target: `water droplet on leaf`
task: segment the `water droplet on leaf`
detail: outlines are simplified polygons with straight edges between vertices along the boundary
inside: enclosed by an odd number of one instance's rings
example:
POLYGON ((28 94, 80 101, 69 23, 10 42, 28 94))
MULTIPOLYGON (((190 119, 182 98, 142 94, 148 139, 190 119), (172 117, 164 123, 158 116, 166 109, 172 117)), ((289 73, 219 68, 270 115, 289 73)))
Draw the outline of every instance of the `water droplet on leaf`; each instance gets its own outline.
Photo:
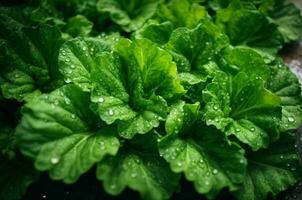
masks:
POLYGON ((102 97, 101 96, 98 100, 99 103, 103 103, 104 102, 104 98, 102 97))
POLYGON ((109 109, 108 113, 110 116, 114 115, 114 111, 111 109, 109 109))
POLYGON ((288 117, 288 122, 294 122, 296 120, 292 117, 288 117))
POLYGON ((57 164, 59 161, 59 159, 57 158, 51 158, 51 163, 53 164, 57 164))

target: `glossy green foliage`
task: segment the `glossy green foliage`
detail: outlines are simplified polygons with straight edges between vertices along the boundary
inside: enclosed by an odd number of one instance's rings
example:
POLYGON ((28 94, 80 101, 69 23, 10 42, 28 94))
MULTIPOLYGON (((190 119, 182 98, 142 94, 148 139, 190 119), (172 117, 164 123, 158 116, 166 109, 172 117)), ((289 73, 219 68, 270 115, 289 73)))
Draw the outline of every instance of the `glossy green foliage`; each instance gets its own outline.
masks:
POLYGON ((296 77, 277 55, 283 44, 298 40, 301 34, 301 16, 296 7, 284 1, 212 0, 81 0, 61 1, 42 0, 13 6, 0 5, 0 199, 19 200, 31 183, 38 180, 39 172, 47 172, 50 178, 68 184, 74 184, 83 174, 96 168, 96 178, 103 183, 105 192, 116 196, 128 189, 138 192, 143 200, 165 200, 181 189, 180 179, 190 181, 198 194, 209 199, 215 199, 222 190, 228 190, 237 200, 264 200, 285 190, 301 179, 301 168, 298 155, 295 151, 293 132, 302 124, 302 106, 301 87, 296 77))

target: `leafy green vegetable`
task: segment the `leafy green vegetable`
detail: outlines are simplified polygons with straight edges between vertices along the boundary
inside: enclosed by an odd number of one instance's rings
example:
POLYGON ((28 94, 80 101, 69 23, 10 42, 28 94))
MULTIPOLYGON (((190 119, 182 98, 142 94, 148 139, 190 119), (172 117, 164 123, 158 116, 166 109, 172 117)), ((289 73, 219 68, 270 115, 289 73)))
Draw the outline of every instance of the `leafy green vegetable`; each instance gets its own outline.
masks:
POLYGON ((100 55, 100 64, 105 67, 101 70, 94 71, 92 79, 96 81, 94 91, 92 94, 92 102, 96 103, 93 106, 99 115, 107 124, 111 124, 117 120, 120 135, 126 138, 131 138, 137 133, 143 134, 149 132, 153 128, 159 126, 159 122, 166 117, 167 109, 167 103, 164 98, 172 98, 185 92, 177 77, 176 66, 171 57, 168 53, 157 47, 149 41, 144 39, 132 41, 123 39, 118 44, 116 49, 123 59, 126 65, 124 69, 121 63, 116 56, 108 54, 100 55), (108 77, 108 79, 104 79, 100 83, 101 77, 108 77), (122 78, 123 71, 127 77, 122 78))
POLYGON ((178 182, 178 176, 170 171, 169 167, 166 162, 161 159, 158 155, 149 154, 145 154, 133 151, 129 149, 125 150, 124 148, 117 156, 113 157, 109 157, 103 161, 99 163, 98 167, 97 176, 99 179, 104 181, 104 185, 105 189, 109 194, 116 195, 120 194, 126 187, 128 187, 134 190, 138 191, 143 199, 152 199, 150 200, 166 199, 170 197, 176 186, 178 182))
POLYGON ((277 4, 274 9, 270 14, 269 18, 272 18, 274 23, 278 25, 278 30, 282 35, 284 39, 285 42, 289 42, 297 40, 301 37, 302 29, 302 18, 300 14, 300 9, 296 8, 294 4, 288 3, 284 5, 282 4, 279 5, 277 4))
POLYGON ((269 137, 276 137, 271 130, 273 130, 277 124, 272 117, 278 118, 282 115, 277 112, 282 110, 278 108, 280 101, 279 97, 264 88, 264 82, 259 76, 248 77, 246 73, 240 72, 235 77, 231 77, 222 72, 216 74, 216 76, 203 92, 203 98, 206 103, 204 116, 208 125, 214 125, 219 129, 226 132, 227 135, 235 135, 241 142, 246 143, 256 150, 262 147, 267 147, 269 141, 269 137), (267 124, 268 121, 271 124, 267 124))
POLYGON ((285 134, 281 137, 283 138, 276 143, 275 143, 268 149, 257 152, 247 154, 248 165, 246 174, 244 182, 240 190, 234 192, 235 196, 239 199, 250 200, 256 200, 266 199, 269 193, 275 196, 280 192, 285 190, 292 185, 297 181, 297 177, 301 176, 301 168, 299 163, 299 159, 294 147, 294 141, 292 137, 285 134))
POLYGON ((97 7, 99 12, 103 13, 108 14, 112 21, 120 26, 124 30, 128 32, 134 31, 140 28, 146 21, 147 20, 151 18, 155 13, 158 2, 155 0, 134 0, 130 2, 128 2, 124 0, 100 0, 98 3, 97 7))
POLYGON ((43 171, 48 170, 52 178, 58 180, 63 180, 67 183, 72 183, 76 181, 80 175, 89 170, 93 164, 103 159, 106 154, 115 155, 119 147, 119 141, 115 136, 116 134, 114 129, 103 129, 100 131, 93 131, 93 123, 97 123, 95 116, 86 106, 89 102, 89 95, 73 85, 67 85, 56 90, 49 94, 45 94, 25 105, 22 111, 24 115, 21 123, 18 128, 16 133, 19 139, 21 151, 25 154, 35 159, 35 164, 36 168, 43 171))
POLYGON ((162 139, 159 145, 160 151, 163 156, 170 164, 172 170, 177 173, 184 172, 187 180, 193 181, 196 189, 199 193, 206 194, 210 199, 214 198, 223 187, 229 187, 231 191, 237 189, 236 185, 242 181, 242 174, 244 174, 245 168, 245 161, 242 150, 236 144, 229 144, 224 140, 222 135, 214 130, 205 130, 202 133, 202 128, 198 127, 201 131, 194 134, 202 134, 194 138, 179 138, 174 134, 168 135, 162 139), (219 149, 223 147, 224 151, 222 153, 219 149))
POLYGON ((93 23, 88 20, 85 16, 79 15, 77 15, 68 19, 66 26, 66 32, 70 34, 70 35, 74 37, 79 36, 85 36, 89 35, 92 30, 93 24, 93 23))
POLYGON ((270 78, 268 82, 268 86, 275 94, 279 96, 281 100, 282 112, 282 120, 280 123, 280 129, 283 131, 291 130, 299 128, 302 122, 302 118, 301 114, 302 108, 301 87, 295 75, 293 74, 286 68, 281 63, 277 62, 279 63, 271 67, 271 73, 270 78))
POLYGON ((62 42, 61 35, 58 29, 44 24, 40 24, 36 26, 29 27, 25 27, 17 21, 6 15, 0 14, 1 22, 0 26, 3 27, 0 34, 0 41, 1 51, 0 55, 1 67, 1 75, 0 80, 2 93, 5 98, 14 99, 21 101, 25 99, 36 91, 47 90, 49 86, 51 89, 53 83, 59 79, 59 75, 57 65, 58 50, 62 42))
POLYGON ((158 15, 154 18, 159 18, 160 21, 168 21, 172 22, 175 28, 179 27, 183 27, 194 28, 200 21, 201 20, 206 18, 207 17, 207 13, 205 8, 197 3, 194 3, 194 1, 186 0, 171 0, 169 3, 163 2, 160 4, 156 14, 158 15))
POLYGON ((27 1, 21 4, 0 2, 0 199, 19 200, 31 183, 38 180, 39 172, 47 172, 50 178, 69 184, 75 183, 86 172, 96 169, 96 178, 103 183, 105 192, 116 196, 128 189, 138 192, 143 200, 162 200, 171 198, 174 192, 181 190, 183 180, 192 183, 199 194, 209 199, 215 199, 223 189, 239 200, 264 200, 277 195, 301 180, 301 167, 294 147, 294 131, 302 124, 302 105, 301 86, 297 78, 277 55, 286 44, 300 39, 302 28, 302 18, 299 10, 293 5, 284 0, 132 0, 86 0, 54 1, 27 1))
POLYGON ((283 40, 281 35, 278 31, 278 27, 267 19, 266 16, 251 5, 247 3, 247 4, 234 0, 227 8, 223 9, 217 11, 217 23, 222 26, 229 37, 232 44, 237 45, 245 45, 249 46, 270 52, 275 53, 282 47, 283 40))

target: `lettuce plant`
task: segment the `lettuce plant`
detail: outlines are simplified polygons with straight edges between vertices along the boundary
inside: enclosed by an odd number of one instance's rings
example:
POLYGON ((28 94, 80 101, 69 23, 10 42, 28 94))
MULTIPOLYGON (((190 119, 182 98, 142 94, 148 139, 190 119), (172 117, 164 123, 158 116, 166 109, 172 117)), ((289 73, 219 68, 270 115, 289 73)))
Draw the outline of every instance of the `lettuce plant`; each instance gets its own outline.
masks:
POLYGON ((298 155, 295 148, 295 130, 302 124, 302 104, 301 87, 296 77, 287 67, 277 53, 285 44, 298 40, 301 34, 302 20, 299 10, 292 4, 285 1, 206 0, 202 1, 184 0, 148 0, 140 1, 106 0, 72 1, 49 0, 45 1, 33 1, 23 4, 0 3, 0 173, 0 199, 19 200, 32 182, 38 181, 40 172, 47 172, 51 179, 73 184, 90 169, 96 169, 96 178, 103 183, 105 191, 112 195, 119 195, 127 188, 137 191, 143 200, 167 200, 181 187, 180 180, 182 176, 194 185, 196 191, 210 199, 215 199, 225 187, 237 200, 263 200, 276 196, 300 180, 302 173, 298 155))

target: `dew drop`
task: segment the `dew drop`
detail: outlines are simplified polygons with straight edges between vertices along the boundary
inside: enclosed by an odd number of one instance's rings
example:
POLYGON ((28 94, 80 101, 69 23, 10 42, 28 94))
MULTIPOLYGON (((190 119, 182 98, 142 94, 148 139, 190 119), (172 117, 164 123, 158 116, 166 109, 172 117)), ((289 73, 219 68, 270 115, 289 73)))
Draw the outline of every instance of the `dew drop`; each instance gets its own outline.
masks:
POLYGON ((73 69, 75 68, 75 65, 73 65, 69 66, 73 69))
POLYGON ((292 117, 288 117, 288 122, 294 122, 296 120, 292 117))
POLYGON ((284 156, 282 155, 281 154, 280 159, 284 159, 284 156))
POLYGON ((59 159, 54 157, 55 158, 51 158, 51 163, 53 164, 57 164, 59 161, 59 159))
POLYGON ((17 74, 15 74, 15 78, 18 78, 20 76, 17 74))
POLYGON ((217 174, 218 172, 217 168, 216 170, 215 168, 213 171, 213 174, 217 174))
POLYGON ((71 116, 72 119, 75 119, 76 116, 73 114, 71 116))
POLYGON ((218 107, 216 106, 212 107, 215 109, 213 110, 218 110, 218 107))
POLYGON ((86 47, 81 48, 83 49, 84 52, 86 49, 86 47))
POLYGON ((110 116, 114 115, 114 111, 111 109, 109 109, 108 113, 110 116))
POLYGON ((202 163, 204 162, 203 159, 200 159, 199 162, 202 163))
POLYGON ((104 102, 104 98, 102 97, 101 96, 98 100, 99 103, 103 103, 104 102))
POLYGON ((179 162, 178 161, 177 166, 181 167, 183 165, 181 164, 183 163, 179 162))
POLYGON ((256 131, 255 130, 255 128, 253 127, 249 130, 252 132, 256 131))
POLYGON ((136 173, 132 173, 131 176, 132 178, 136 178, 137 174, 136 173))
POLYGON ((70 79, 66 79, 65 82, 67 83, 71 83, 71 80, 70 79))
POLYGON ((68 58, 66 58, 65 61, 68 62, 71 60, 68 58))
POLYGON ((236 132, 240 132, 242 130, 238 128, 237 127, 236 132))

